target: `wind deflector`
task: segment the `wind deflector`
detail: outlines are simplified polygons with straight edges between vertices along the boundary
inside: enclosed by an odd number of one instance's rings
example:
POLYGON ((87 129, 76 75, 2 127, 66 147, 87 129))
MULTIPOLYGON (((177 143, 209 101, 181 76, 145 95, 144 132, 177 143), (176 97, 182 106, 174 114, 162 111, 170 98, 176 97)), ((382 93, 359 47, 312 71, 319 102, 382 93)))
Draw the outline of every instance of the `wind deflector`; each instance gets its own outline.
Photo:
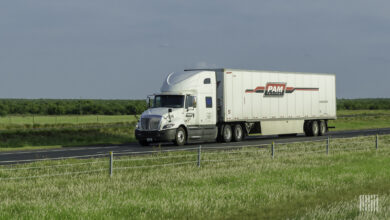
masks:
POLYGON ((222 68, 213 68, 215 69, 211 68, 201 68, 199 69, 186 69, 183 71, 213 71, 218 72, 216 71, 221 72, 222 72, 226 69, 222 68))

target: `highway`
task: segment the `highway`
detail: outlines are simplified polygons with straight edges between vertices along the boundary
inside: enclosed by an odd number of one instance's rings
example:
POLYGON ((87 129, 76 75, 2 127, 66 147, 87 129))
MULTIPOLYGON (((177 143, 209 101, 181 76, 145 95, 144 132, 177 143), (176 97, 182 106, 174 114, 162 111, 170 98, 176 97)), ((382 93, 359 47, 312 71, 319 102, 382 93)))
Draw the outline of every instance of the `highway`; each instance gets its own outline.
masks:
MULTIPOLYGON (((67 147, 54 149, 19 151, 0 152, 0 165, 30 162, 37 160, 70 157, 81 158, 79 159, 87 158, 108 156, 109 152, 111 151, 115 153, 123 153, 125 152, 130 153, 134 152, 147 153, 156 150, 157 143, 155 145, 146 147, 140 146, 137 142, 124 145, 102 146, 67 147)), ((219 143, 209 143, 189 144, 182 147, 178 147, 171 144, 161 144, 161 150, 175 150, 193 148, 197 147, 201 144, 203 149, 211 148, 216 149, 221 148, 247 146, 256 146, 270 144, 273 142, 278 143, 300 142, 327 139, 328 135, 332 138, 338 138, 362 136, 381 134, 390 134, 390 128, 382 128, 380 129, 371 129, 347 131, 337 131, 329 132, 326 136, 314 137, 307 137, 302 135, 294 136, 253 136, 247 137, 243 142, 219 143)))

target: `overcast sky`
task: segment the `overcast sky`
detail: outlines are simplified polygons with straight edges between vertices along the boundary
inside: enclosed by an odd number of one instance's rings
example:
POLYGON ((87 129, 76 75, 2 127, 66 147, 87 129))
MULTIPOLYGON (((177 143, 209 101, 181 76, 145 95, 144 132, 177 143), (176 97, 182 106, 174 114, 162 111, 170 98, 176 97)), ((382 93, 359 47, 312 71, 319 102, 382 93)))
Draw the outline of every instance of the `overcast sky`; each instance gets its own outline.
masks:
POLYGON ((199 0, 193 1, 177 0, 0 0, 0 98, 86 98, 109 99, 140 99, 159 90, 163 80, 168 73, 186 68, 205 67, 219 67, 264 70, 335 73, 337 77, 337 96, 347 98, 370 97, 390 97, 390 0, 369 0, 318 1, 308 0, 199 0))

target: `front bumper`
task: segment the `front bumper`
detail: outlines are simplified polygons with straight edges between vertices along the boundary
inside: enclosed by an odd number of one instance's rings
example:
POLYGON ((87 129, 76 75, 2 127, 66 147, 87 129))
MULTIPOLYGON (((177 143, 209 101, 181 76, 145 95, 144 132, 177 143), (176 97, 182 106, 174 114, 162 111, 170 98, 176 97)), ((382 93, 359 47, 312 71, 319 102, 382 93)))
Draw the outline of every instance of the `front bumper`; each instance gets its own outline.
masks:
POLYGON ((167 142, 175 140, 176 130, 177 129, 170 129, 158 131, 143 131, 136 129, 135 132, 135 136, 138 141, 158 142, 167 142))

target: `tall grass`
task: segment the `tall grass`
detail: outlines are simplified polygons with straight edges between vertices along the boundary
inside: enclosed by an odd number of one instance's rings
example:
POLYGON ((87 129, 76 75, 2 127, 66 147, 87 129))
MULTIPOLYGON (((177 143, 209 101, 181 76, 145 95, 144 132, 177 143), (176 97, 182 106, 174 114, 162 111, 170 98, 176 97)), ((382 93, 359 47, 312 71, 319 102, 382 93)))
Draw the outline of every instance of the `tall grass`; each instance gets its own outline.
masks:
MULTIPOLYGON (((360 219, 370 218, 385 219, 389 217, 389 208, 390 177, 388 173, 390 166, 390 136, 380 136, 380 149, 376 151, 373 144, 374 137, 333 140, 330 154, 314 153, 318 148, 325 149, 322 142, 277 145, 275 158, 271 160, 269 148, 247 148, 222 151, 208 151, 204 149, 202 156, 202 165, 199 169, 195 163, 187 165, 114 170, 112 179, 108 174, 108 158, 81 160, 48 161, 19 165, 12 165, 20 168, 47 165, 98 161, 103 163, 90 165, 76 165, 71 167, 57 167, 43 170, 0 171, 0 178, 84 170, 106 169, 101 172, 84 175, 71 175, 29 179, 1 180, 0 199, 0 218, 7 219, 78 218, 121 219, 125 218, 138 219, 158 219, 165 218, 182 219, 186 218, 193 219, 240 219, 244 218, 255 219, 360 219), (362 194, 378 194, 380 199, 380 211, 376 213, 363 213, 359 211, 358 197, 362 194)), ((151 155, 131 156, 124 155, 115 157, 114 167, 142 166, 196 160, 196 152, 163 152, 151 155), (168 156, 184 156, 157 160, 134 160, 154 157, 161 158, 168 156)))

